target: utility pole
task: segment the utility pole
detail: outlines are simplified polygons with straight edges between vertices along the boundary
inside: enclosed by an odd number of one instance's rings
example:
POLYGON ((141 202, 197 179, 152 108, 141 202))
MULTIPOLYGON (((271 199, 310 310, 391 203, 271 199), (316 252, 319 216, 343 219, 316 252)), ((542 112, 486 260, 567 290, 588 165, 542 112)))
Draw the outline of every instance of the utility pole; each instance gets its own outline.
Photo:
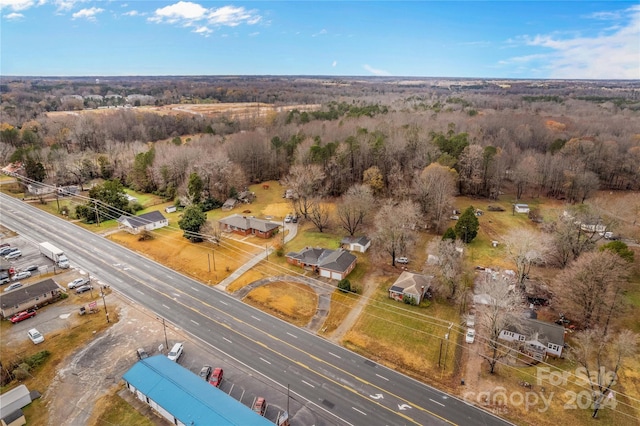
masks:
POLYGON ((208 257, 208 271, 210 274, 211 270, 211 262, 210 255, 211 254, 207 253, 208 257))
POLYGON ((214 271, 216 271, 215 256, 215 250, 212 250, 213 265, 214 271))
POLYGON ((109 316, 107 309, 106 301, 105 298, 105 294, 104 287, 101 291, 101 293, 103 301, 106 317, 107 323, 110 323, 109 316))
POLYGON ((168 351, 168 342, 167 338, 166 329, 165 319, 163 318, 162 317, 163 331, 164 329, 165 345, 165 346, 168 351))
POLYGON ((94 208, 96 216, 97 224, 98 228, 100 225, 100 217, 98 211, 97 204, 97 200, 94 200, 94 208))

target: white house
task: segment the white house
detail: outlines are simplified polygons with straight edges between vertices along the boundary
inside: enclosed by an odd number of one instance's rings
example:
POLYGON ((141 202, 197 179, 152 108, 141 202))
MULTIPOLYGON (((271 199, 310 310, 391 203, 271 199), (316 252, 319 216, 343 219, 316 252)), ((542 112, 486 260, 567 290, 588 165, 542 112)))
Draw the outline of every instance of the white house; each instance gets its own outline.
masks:
POLYGON ((526 204, 516 204, 515 203, 514 208, 515 213, 524 213, 528 214, 530 211, 530 209, 528 205, 526 204))
POLYGON ((371 245, 371 240, 364 236, 360 237, 346 237, 341 240, 341 247, 346 249, 350 251, 355 251, 363 253, 367 251, 367 250, 371 245))
POLYGON ((501 331, 498 338, 510 342, 521 342, 523 346, 522 351, 531 355, 536 359, 541 360, 546 354, 561 357, 564 346, 564 336, 565 332, 564 327, 556 324, 544 322, 533 318, 523 319, 521 325, 509 327, 501 331))
POLYGON ((160 211, 152 211, 139 216, 129 216, 123 215, 116 220, 119 224, 119 228, 124 229, 133 234, 137 234, 144 230, 149 231, 168 226, 168 219, 164 217, 160 211))

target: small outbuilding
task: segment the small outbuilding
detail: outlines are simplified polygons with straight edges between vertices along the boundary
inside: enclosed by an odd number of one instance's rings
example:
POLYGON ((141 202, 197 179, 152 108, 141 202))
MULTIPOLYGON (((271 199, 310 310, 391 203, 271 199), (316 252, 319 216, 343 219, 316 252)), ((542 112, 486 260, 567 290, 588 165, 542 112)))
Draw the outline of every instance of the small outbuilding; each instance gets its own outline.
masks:
POLYGON ((349 236, 342 239, 341 242, 341 247, 345 249, 350 251, 354 251, 363 253, 367 251, 367 250, 371 245, 371 240, 367 237, 363 236, 359 237, 353 237, 349 236))
POLYGON ((235 198, 228 198, 224 203, 221 208, 223 211, 227 211, 231 210, 235 207, 238 202, 239 201, 235 198))
POLYGON ((21 426, 27 423, 22 410, 22 408, 28 405, 32 402, 31 393, 25 385, 20 385, 0 395, 0 421, 3 426, 21 426))
POLYGON ((530 211, 530 206, 529 208, 528 204, 515 204, 514 207, 514 212, 517 213, 523 213, 528 214, 530 211))
POLYGON ((143 231, 150 231, 168 226, 168 219, 163 216, 161 212, 156 210, 151 212, 146 213, 139 216, 131 216, 123 215, 116 220, 119 224, 119 228, 123 229, 132 234, 137 234, 143 231))

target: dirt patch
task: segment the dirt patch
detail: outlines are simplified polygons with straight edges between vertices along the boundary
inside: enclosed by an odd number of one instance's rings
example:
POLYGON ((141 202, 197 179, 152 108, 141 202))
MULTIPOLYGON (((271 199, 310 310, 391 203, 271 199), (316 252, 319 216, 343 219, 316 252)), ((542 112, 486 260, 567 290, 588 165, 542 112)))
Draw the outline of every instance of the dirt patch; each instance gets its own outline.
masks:
POLYGON ((307 286, 303 284, 292 282, 274 282, 257 288, 251 291, 244 300, 248 303, 287 321, 299 326, 304 326, 309 323, 315 313, 318 302, 318 297, 314 291, 307 286))

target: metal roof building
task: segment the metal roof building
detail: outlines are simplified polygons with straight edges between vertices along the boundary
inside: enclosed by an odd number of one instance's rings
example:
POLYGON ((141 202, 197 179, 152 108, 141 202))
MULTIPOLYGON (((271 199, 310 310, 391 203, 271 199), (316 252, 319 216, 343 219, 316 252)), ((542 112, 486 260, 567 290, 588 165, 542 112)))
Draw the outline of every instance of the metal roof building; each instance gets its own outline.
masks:
POLYGON ((197 375, 162 355, 158 355, 138 361, 122 376, 128 388, 140 400, 148 404, 157 412, 173 424, 189 426, 214 425, 220 426, 273 425, 269 420, 255 413, 248 407, 202 379, 197 375))

